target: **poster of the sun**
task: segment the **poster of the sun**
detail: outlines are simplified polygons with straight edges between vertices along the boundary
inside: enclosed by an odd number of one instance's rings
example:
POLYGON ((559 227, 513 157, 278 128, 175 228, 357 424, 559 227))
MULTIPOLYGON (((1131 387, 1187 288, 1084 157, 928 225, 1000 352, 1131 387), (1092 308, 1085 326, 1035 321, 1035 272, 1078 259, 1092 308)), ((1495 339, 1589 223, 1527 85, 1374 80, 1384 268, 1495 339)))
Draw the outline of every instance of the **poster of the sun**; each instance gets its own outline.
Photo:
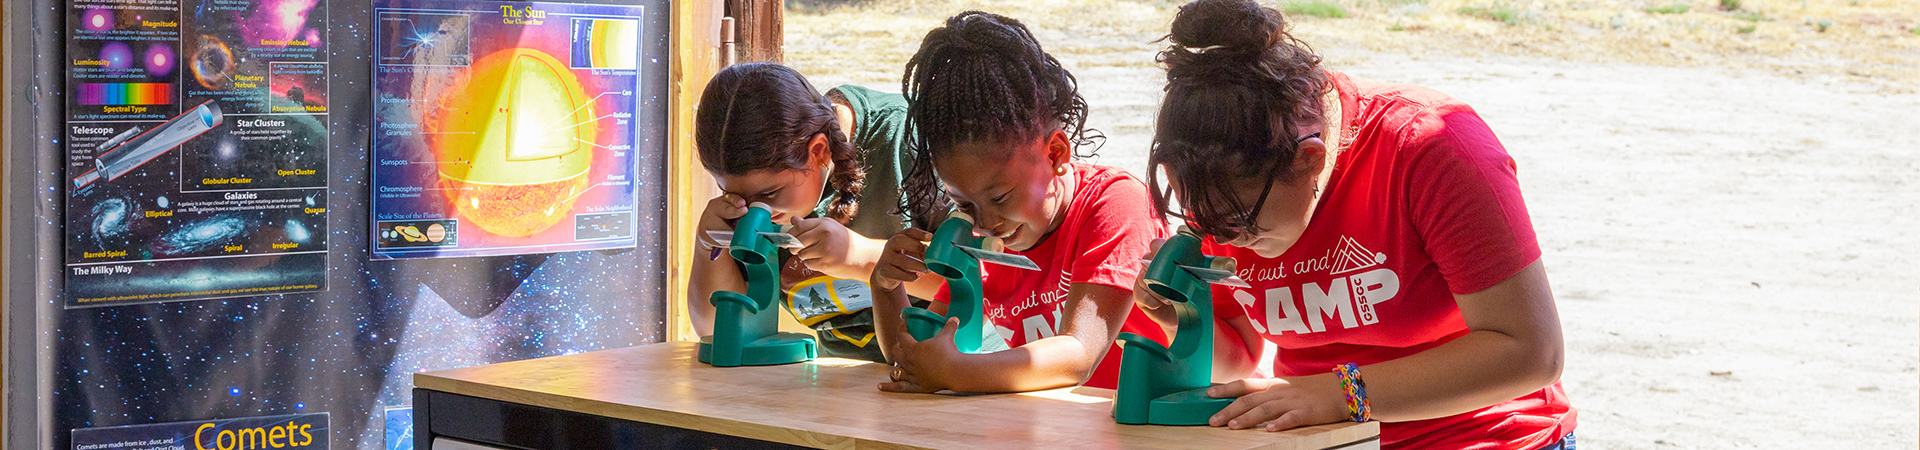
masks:
POLYGON ((630 247, 634 245, 634 124, 642 11, 640 7, 516 2, 399 0, 375 3, 373 191, 373 253, 376 258, 484 256, 630 247))
POLYGON ((65 158, 67 308, 318 291, 326 288, 329 85, 325 0, 75 0, 68 3, 67 75, 65 158))

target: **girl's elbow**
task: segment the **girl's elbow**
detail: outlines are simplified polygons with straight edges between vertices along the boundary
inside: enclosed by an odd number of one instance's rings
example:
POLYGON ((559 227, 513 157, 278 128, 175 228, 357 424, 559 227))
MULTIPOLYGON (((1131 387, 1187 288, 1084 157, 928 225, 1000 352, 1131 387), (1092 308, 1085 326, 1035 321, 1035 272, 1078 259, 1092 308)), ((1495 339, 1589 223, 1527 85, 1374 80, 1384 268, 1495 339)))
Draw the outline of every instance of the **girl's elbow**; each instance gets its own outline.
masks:
POLYGON ((1537 351, 1538 356, 1535 360, 1534 370, 1528 372, 1532 374, 1528 381, 1530 386, 1537 390, 1551 385, 1559 381, 1564 371, 1565 357, 1564 346, 1556 342, 1552 345, 1547 345, 1537 351))
POLYGON ((1063 368, 1062 375, 1058 380, 1048 384, 1056 387, 1082 385, 1088 382, 1095 373, 1105 353, 1096 353, 1091 360, 1082 359, 1079 364, 1075 364, 1071 367, 1063 368))
POLYGON ((1500 333, 1510 339, 1506 351, 1506 362, 1501 369, 1506 373, 1504 377, 1509 386, 1523 387, 1529 392, 1544 388, 1558 382, 1563 373, 1565 360, 1565 349, 1561 340, 1542 338, 1538 335, 1529 336, 1500 333))

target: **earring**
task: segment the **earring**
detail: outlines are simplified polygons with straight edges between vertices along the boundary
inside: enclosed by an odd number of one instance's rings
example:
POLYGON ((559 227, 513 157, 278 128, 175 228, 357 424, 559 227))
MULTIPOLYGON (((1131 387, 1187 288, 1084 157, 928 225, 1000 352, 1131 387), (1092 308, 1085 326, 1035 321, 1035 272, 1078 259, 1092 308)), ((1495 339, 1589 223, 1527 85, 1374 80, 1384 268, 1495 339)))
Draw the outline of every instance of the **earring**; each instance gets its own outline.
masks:
POLYGON ((826 193, 831 185, 832 176, 834 168, 834 164, 832 161, 828 161, 822 168, 821 176, 822 180, 822 192, 826 193))
POLYGON ((1065 165, 1060 165, 1056 167, 1054 172, 1056 176, 1062 176, 1066 174, 1067 170, 1065 165))

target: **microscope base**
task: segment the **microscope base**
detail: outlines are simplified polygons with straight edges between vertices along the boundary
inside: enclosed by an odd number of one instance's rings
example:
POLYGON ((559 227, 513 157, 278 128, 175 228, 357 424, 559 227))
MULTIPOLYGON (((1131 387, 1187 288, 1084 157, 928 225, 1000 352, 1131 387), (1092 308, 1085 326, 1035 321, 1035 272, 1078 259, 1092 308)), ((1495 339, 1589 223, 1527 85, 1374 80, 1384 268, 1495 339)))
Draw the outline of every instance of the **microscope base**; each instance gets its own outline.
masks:
POLYGON ((779 332, 745 343, 739 350, 738 364, 713 364, 713 345, 711 336, 703 337, 698 347, 697 358, 700 362, 720 367, 778 365, 810 361, 817 356, 817 344, 813 336, 789 332, 779 332))

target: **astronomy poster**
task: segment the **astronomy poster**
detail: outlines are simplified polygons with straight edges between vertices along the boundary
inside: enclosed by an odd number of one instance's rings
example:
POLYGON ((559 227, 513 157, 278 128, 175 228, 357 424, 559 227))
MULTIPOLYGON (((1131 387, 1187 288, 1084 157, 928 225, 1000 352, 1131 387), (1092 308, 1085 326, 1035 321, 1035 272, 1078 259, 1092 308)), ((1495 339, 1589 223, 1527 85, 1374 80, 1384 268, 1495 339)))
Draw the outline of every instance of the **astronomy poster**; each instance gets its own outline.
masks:
MULTIPOLYGON (((9 413, 32 418, 9 430, 40 436, 33 449, 134 450, 161 445, 192 450, 196 432, 209 449, 225 435, 301 449, 402 450, 411 448, 413 374, 660 342, 667 339, 668 175, 670 46, 673 21, 669 0, 588 0, 645 5, 633 112, 635 245, 627 248, 476 257, 376 259, 371 227, 375 133, 374 59, 385 50, 373 1, 249 0, 252 6, 197 0, 33 0, 19 19, 50 26, 18 30, 45 44, 22 65, 33 88, 6 100, 40 105, 31 117, 34 146, 8 147, 9 158, 52 168, 32 174, 3 203, 32 214, 21 221, 31 250, 8 254, 33 270, 32 277, 9 280, 9 287, 31 286, 35 295, 9 298, 40 327, 19 368, 41 370, 21 389, 39 401, 9 413), (305 230, 314 245, 326 244, 325 270, 317 263, 292 269, 256 255, 204 258, 201 273, 250 280, 325 275, 324 291, 67 309, 68 251, 102 252, 95 228, 113 230, 112 250, 161 252, 159 240, 188 222, 188 212, 176 202, 240 201, 249 192, 269 201, 286 192, 316 193, 316 213, 297 228, 254 214, 176 237, 230 245, 272 244, 305 230), (93 168, 96 147, 129 126, 149 130, 210 100, 220 108, 219 124, 125 173, 75 190, 73 179, 88 171, 69 169, 69 152, 85 157, 72 167, 93 168), (73 83, 166 83, 187 100, 141 105, 151 117, 130 117, 133 110, 80 106, 73 83), (324 141, 286 140, 325 147, 257 149, 259 131, 325 125, 324 141), (128 42, 111 80, 102 70, 72 70, 77 60, 97 61, 102 41, 128 42), (156 40, 179 59, 171 74, 149 75, 139 58, 156 40), (82 13, 115 5, 139 6, 138 13, 109 13, 96 29, 112 23, 121 33, 82 32, 82 13), (303 85, 294 97, 287 76, 317 76, 312 67, 269 72, 272 64, 323 62, 327 84, 303 85), (262 47, 258 34, 271 31, 313 47, 312 61, 295 60, 297 48, 262 47), (326 161, 309 180, 274 164, 304 163, 323 148, 326 161), (247 178, 254 190, 222 193, 205 179, 247 178), (74 127, 107 128, 106 137, 76 143, 74 127), (202 86, 187 55, 199 55, 208 81, 202 86), (134 21, 177 22, 180 29, 146 29, 134 21), (312 121, 272 107, 314 108, 312 121), (99 216, 93 208, 104 203, 124 212, 99 216), (95 222, 100 217, 127 219, 130 210, 141 221, 95 222), (255 172, 248 164, 275 167, 271 175, 255 172), (147 220, 146 211, 174 213, 147 220)), ((125 282, 129 289, 149 289, 165 277, 105 278, 90 290, 125 282)), ((554 58, 571 63, 572 53, 555 50, 554 58)))
POLYGON ((59 142, 65 151, 66 237, 66 308, 320 291, 326 289, 329 74, 325 0, 68 0, 66 137, 59 142))
POLYGON ((635 116, 640 63, 641 7, 521 2, 376 0, 374 60, 371 233, 373 258, 462 257, 623 248, 635 246, 635 116))

